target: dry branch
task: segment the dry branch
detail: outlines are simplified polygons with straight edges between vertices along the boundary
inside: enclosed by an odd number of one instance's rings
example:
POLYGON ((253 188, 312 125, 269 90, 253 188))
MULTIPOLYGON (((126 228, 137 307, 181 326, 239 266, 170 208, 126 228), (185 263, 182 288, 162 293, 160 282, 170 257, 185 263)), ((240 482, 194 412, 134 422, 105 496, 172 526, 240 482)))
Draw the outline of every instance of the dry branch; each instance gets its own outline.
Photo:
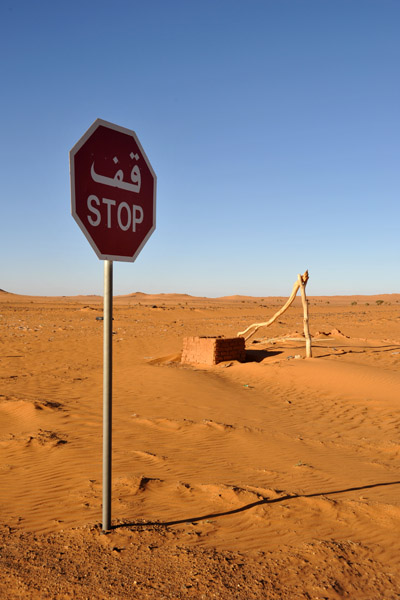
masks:
POLYGON ((292 304, 301 285, 300 280, 305 287, 309 277, 307 269, 304 274, 299 276, 299 277, 295 284, 294 284, 292 292, 289 298, 283 307, 270 319, 266 322, 253 324, 248 327, 242 332, 238 332, 237 337, 243 336, 250 331, 252 332, 244 338, 247 340, 255 334, 258 329, 262 327, 266 327, 270 325, 289 308, 291 304, 292 304), (255 329, 252 331, 250 330, 255 329))

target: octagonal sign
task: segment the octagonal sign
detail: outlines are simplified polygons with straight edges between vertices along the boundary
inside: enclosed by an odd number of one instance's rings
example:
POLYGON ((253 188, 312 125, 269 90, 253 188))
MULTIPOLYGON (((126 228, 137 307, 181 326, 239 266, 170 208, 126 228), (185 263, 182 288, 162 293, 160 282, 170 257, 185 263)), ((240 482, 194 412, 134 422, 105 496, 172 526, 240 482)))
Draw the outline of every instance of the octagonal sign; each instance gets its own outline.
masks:
POLYGON ((100 259, 116 261, 134 261, 155 229, 156 215, 156 176, 135 132, 117 125, 97 119, 70 151, 71 203, 72 215, 85 235, 100 259))

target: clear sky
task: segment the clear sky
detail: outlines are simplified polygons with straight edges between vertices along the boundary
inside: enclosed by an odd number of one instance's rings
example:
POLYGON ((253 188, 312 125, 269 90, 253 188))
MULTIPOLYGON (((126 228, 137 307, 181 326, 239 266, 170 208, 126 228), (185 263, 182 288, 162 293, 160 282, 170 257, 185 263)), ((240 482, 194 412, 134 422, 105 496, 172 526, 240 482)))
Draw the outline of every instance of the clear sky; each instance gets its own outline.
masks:
POLYGON ((288 296, 298 273, 310 269, 309 294, 391 293, 400 291, 400 169, 400 2, 396 0, 117 0, 48 1, 2 0, 0 11, 0 103, 1 251, 0 288, 13 292, 43 295, 102 294, 104 268, 70 214, 69 151, 97 117, 135 130, 157 174, 157 229, 134 263, 114 263, 114 293, 176 292, 213 296, 236 294, 288 296))

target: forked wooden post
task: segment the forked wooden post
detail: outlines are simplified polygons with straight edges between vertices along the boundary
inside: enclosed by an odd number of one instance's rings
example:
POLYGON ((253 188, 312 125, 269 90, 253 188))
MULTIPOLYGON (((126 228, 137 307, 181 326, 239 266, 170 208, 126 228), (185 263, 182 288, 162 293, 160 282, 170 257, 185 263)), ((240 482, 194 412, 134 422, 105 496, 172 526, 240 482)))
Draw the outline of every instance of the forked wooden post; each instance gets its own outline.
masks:
POLYGON ((298 274, 298 279, 294 285, 291 295, 285 304, 269 321, 261 323, 255 323, 246 328, 244 331, 238 332, 237 336, 243 337, 246 341, 255 334, 258 329, 262 327, 266 327, 270 325, 281 315, 286 311, 293 302, 299 289, 301 290, 301 294, 304 318, 303 317, 304 325, 304 333, 306 344, 306 357, 310 359, 312 355, 311 346, 311 338, 309 330, 308 313, 308 302, 306 297, 305 288, 309 278, 308 270, 307 269, 303 275, 298 274))
POLYGON ((306 344, 306 358, 312 358, 311 342, 311 338, 309 330, 308 302, 306 296, 305 287, 307 283, 308 279, 303 276, 299 274, 298 276, 298 280, 300 288, 303 308, 303 312, 304 332, 306 344))
MULTIPOLYGON (((259 323, 255 323, 246 328, 245 330, 237 333, 237 336, 241 336, 245 338, 246 341, 256 333, 259 328, 269 326, 280 316, 288 309, 295 299, 296 295, 301 285, 299 278, 295 283, 291 294, 289 298, 283 307, 271 318, 267 322, 259 323)), ((305 286, 309 278, 308 271, 307 269, 301 277, 301 281, 303 284, 305 286)))

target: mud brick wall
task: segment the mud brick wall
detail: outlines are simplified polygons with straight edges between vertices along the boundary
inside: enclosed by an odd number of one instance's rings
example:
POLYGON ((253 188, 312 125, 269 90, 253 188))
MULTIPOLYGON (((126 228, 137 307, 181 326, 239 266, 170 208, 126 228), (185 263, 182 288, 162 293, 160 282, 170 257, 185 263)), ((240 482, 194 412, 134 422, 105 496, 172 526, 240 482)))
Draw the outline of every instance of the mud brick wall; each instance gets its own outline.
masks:
POLYGON ((212 337, 186 337, 183 341, 183 349, 181 363, 198 364, 204 364, 211 365, 230 360, 237 360, 241 362, 245 361, 245 340, 241 337, 234 338, 212 337))

